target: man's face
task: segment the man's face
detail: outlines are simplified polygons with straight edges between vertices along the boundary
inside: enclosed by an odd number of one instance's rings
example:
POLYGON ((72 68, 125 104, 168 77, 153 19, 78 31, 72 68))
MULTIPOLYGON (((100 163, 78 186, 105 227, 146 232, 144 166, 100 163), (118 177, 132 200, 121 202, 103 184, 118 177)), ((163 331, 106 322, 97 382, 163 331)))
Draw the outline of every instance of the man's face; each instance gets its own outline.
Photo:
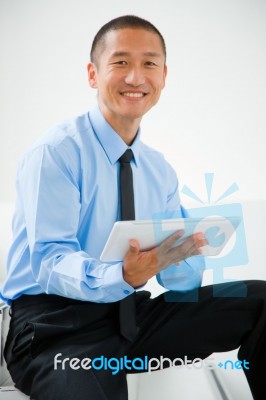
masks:
POLYGON ((106 119, 114 128, 122 123, 137 121, 139 123, 142 117, 152 106, 156 104, 160 96, 161 91, 164 87, 166 73, 165 58, 161 42, 159 36, 152 32, 141 29, 136 29, 127 28, 109 32, 105 38, 105 45, 102 52, 99 48, 97 56, 97 66, 94 64, 88 64, 89 80, 91 87, 98 89, 98 97, 99 105, 103 114, 106 119))

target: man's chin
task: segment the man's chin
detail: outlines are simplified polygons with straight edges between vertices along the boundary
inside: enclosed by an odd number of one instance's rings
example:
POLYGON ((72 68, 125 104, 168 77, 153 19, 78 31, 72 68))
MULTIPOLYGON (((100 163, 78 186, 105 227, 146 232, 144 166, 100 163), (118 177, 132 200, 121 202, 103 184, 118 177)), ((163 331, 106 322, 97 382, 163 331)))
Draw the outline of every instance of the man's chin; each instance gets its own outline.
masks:
POLYGON ((120 115, 126 118, 127 119, 131 119, 133 120, 140 119, 153 107, 142 106, 138 105, 138 107, 130 107, 130 109, 122 109, 120 115))

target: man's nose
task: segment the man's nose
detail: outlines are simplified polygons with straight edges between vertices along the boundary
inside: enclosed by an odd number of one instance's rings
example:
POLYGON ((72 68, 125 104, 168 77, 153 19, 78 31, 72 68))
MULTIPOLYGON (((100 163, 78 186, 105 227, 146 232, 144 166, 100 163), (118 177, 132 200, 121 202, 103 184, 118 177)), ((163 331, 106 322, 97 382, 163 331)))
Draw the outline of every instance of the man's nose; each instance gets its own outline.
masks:
POLYGON ((133 67, 135 68, 131 68, 126 75, 125 79, 125 83, 135 86, 138 86, 145 83, 145 78, 142 69, 138 67, 133 67))

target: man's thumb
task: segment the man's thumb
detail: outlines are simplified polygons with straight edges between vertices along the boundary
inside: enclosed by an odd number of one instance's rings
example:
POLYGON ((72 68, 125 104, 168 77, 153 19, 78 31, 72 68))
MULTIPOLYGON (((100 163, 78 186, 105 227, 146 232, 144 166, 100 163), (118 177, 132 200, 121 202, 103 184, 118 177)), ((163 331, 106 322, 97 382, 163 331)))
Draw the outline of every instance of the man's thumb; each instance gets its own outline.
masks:
POLYGON ((140 250, 140 246, 138 241, 133 239, 132 238, 129 242, 130 248, 130 252, 134 254, 138 254, 140 250))

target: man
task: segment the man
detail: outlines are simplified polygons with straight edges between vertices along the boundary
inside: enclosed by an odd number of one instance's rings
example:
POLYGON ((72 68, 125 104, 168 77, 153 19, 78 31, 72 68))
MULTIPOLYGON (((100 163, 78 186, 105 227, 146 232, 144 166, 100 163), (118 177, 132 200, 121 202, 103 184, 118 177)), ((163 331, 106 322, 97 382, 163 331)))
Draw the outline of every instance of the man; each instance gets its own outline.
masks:
MULTIPOLYGON (((266 393, 264 378, 266 355, 266 283, 257 281, 246 282, 247 296, 241 297, 238 283, 217 285, 214 297, 212 286, 200 288, 204 265, 202 257, 192 257, 201 254, 201 248, 208 243, 202 233, 194 234, 176 248, 172 246, 183 233, 178 231, 159 246, 149 251, 141 251, 138 242, 133 238, 123 262, 107 264, 98 260, 114 222, 124 218, 127 208, 131 208, 129 219, 151 219, 162 213, 168 218, 185 215, 180 205, 177 179, 174 171, 159 153, 143 144, 140 139, 140 123, 143 116, 157 102, 164 87, 167 70, 165 45, 162 35, 151 23, 135 16, 123 16, 110 21, 100 29, 93 42, 88 72, 90 87, 97 89, 98 106, 87 114, 58 126, 39 139, 23 157, 18 171, 17 188, 17 203, 14 221, 14 238, 8 259, 8 276, 2 288, 2 296, 11 306, 12 317, 5 352, 8 368, 17 387, 35 400, 88 399, 127 400, 126 372, 139 371, 135 364, 130 371, 126 364, 116 375, 103 363, 91 365, 91 360, 121 359, 126 356, 127 360, 164 357, 168 359, 206 357, 215 351, 227 351, 241 346, 239 357, 249 363, 250 368, 245 371, 255 399, 265 399, 266 393), (172 290, 151 300, 149 293, 140 289, 155 274, 161 285, 172 290), (133 178, 134 191, 125 202, 121 179, 123 169, 129 173, 126 184, 133 178)), ((126 195, 132 190, 129 184, 126 195)))

